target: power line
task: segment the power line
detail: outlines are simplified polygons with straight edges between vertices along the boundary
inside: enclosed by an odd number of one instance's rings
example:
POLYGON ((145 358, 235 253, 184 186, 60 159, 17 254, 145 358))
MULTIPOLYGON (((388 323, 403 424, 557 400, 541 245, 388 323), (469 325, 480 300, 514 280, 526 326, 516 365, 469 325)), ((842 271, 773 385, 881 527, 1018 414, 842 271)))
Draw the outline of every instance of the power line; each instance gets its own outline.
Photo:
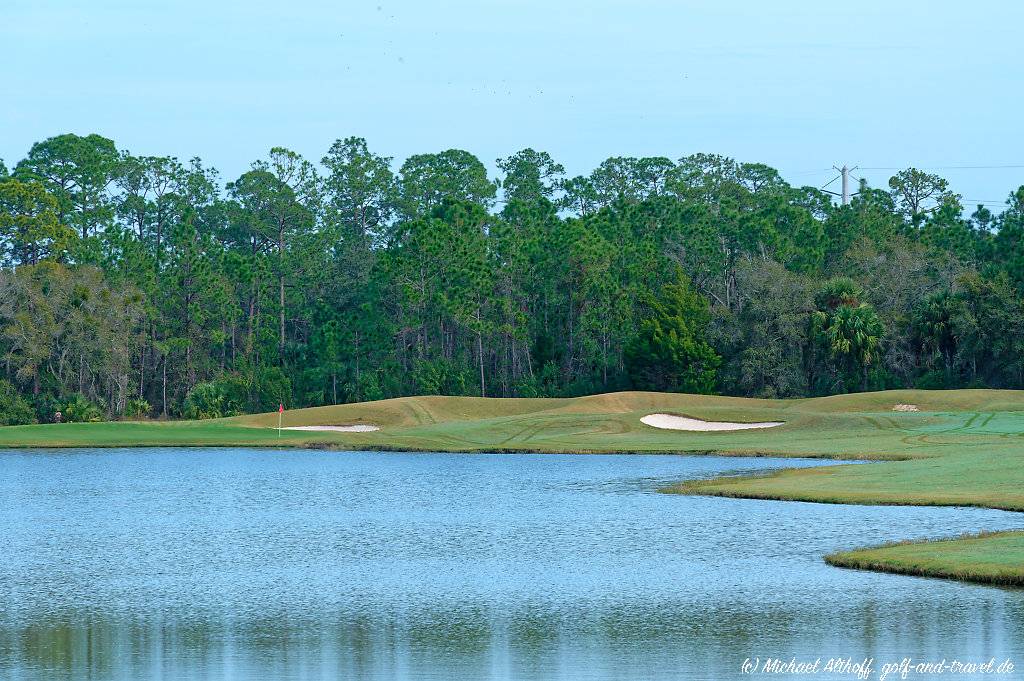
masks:
MULTIPOLYGON (((861 192, 849 193, 849 178, 855 179, 859 182, 864 182, 863 178, 853 175, 852 170, 879 170, 884 168, 865 168, 857 166, 849 167, 844 164, 843 167, 833 166, 834 170, 839 171, 839 175, 837 175, 823 185, 819 189, 824 192, 841 198, 842 205, 848 205, 851 197, 861 192), (842 182, 842 192, 831 191, 827 188, 841 178, 842 182)), ((969 204, 976 205, 1003 207, 1007 205, 1007 201, 969 198, 960 198, 965 206, 969 204)), ((1024 165, 1015 167, 1024 168, 1024 165)))
POLYGON ((790 172, 781 171, 786 175, 791 177, 796 176, 801 176, 814 175, 826 172, 828 172, 833 169, 829 168, 826 168, 824 169, 807 170, 790 172))
MULTIPOLYGON (((858 166, 860 170, 879 171, 894 171, 905 170, 912 167, 922 170, 963 170, 986 169, 1024 169, 1024 164, 999 164, 995 165, 959 165, 937 166, 880 166, 870 167, 858 166)), ((835 168, 820 168, 822 169, 791 171, 790 172, 782 171, 789 176, 798 176, 809 175, 828 172, 835 168)))
MULTIPOLYGON (((848 205, 850 201, 849 182, 850 172, 859 168, 856 166, 850 168, 844 165, 842 167, 832 166, 841 174, 835 177, 820 188, 821 190, 833 195, 841 197, 842 205, 848 205), (840 193, 825 189, 839 178, 842 180, 841 189, 840 193)), ((860 192, 855 192, 854 195, 858 194, 860 192)))
MULTIPOLYGON (((1003 164, 1001 165, 963 165, 941 166, 923 166, 918 169, 925 170, 956 170, 979 169, 1024 169, 1024 165, 1016 164, 1003 164)), ((861 167, 862 170, 884 170, 888 171, 897 170, 904 170, 907 168, 901 167, 861 167)))

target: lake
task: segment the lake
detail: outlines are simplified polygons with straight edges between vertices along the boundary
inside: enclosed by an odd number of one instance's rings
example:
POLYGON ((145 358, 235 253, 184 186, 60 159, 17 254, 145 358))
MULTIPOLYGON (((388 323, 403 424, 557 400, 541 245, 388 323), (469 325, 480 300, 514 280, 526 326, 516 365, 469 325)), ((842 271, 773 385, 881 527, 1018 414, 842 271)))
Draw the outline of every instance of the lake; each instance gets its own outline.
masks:
POLYGON ((228 449, 0 451, 0 680, 120 679, 432 679, 621 680, 737 678, 746 657, 888 659, 1011 659, 1024 670, 1024 591, 830 568, 820 558, 826 552, 899 538, 933 537, 1024 526, 1018 515, 979 509, 841 506, 664 495, 656 490, 680 479, 826 463, 802 460, 685 456, 483 455, 228 449))

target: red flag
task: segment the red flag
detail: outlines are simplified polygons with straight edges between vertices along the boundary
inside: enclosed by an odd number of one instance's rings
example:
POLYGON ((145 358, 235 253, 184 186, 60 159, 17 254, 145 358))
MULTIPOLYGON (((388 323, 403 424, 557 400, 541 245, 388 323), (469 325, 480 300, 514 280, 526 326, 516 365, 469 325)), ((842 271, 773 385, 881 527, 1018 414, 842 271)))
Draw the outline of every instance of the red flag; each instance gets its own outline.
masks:
POLYGON ((283 407, 283 403, 280 403, 279 406, 279 413, 283 413, 284 409, 283 407))

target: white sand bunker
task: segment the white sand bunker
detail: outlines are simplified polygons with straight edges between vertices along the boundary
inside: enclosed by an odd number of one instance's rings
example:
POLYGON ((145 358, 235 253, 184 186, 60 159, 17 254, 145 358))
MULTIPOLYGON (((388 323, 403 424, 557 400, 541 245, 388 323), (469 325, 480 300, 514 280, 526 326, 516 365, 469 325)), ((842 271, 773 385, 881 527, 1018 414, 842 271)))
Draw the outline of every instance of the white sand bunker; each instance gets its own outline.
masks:
POLYGON ((919 410, 918 406, 913 404, 895 404, 892 410, 898 412, 918 412, 919 410))
POLYGON ((369 425, 343 425, 339 426, 331 425, 312 425, 310 426, 304 426, 284 427, 283 430, 310 431, 356 432, 370 432, 380 430, 379 426, 369 425))
POLYGON ((651 414, 640 418, 642 423, 656 428, 686 431, 727 431, 768 428, 783 425, 784 422, 764 422, 746 423, 709 421, 667 414, 651 414))

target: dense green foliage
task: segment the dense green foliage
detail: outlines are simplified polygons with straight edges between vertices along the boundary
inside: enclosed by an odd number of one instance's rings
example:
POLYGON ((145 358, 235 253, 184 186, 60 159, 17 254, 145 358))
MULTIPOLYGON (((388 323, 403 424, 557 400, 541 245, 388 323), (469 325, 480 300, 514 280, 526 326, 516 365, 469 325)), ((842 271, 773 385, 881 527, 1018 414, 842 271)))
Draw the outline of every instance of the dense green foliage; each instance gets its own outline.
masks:
POLYGON ((29 424, 34 422, 34 414, 31 404, 22 398, 10 382, 0 379, 0 426, 29 424))
POLYGON ((701 154, 680 159, 611 157, 587 176, 571 177, 548 154, 528 149, 497 161, 501 180, 491 180, 479 159, 461 149, 412 156, 397 168, 356 137, 335 142, 318 165, 279 147, 228 184, 200 161, 133 155, 103 137, 66 134, 39 142, 0 179, 0 373, 34 409, 37 420, 50 420, 55 411, 87 412, 83 400, 105 416, 215 415, 430 393, 499 396, 571 396, 633 387, 775 397, 804 396, 890 387, 1024 386, 1024 250, 1024 187, 1010 197, 1001 215, 980 208, 969 217, 943 179, 911 168, 894 176, 885 191, 864 186, 849 206, 838 206, 819 189, 791 187, 770 167, 701 154))
POLYGON ((637 334, 626 346, 624 356, 627 371, 638 389, 667 392, 710 393, 715 389, 716 371, 721 359, 704 339, 710 316, 707 301, 692 291, 685 278, 678 282, 664 286, 661 298, 650 302, 650 311, 641 322, 637 334))

